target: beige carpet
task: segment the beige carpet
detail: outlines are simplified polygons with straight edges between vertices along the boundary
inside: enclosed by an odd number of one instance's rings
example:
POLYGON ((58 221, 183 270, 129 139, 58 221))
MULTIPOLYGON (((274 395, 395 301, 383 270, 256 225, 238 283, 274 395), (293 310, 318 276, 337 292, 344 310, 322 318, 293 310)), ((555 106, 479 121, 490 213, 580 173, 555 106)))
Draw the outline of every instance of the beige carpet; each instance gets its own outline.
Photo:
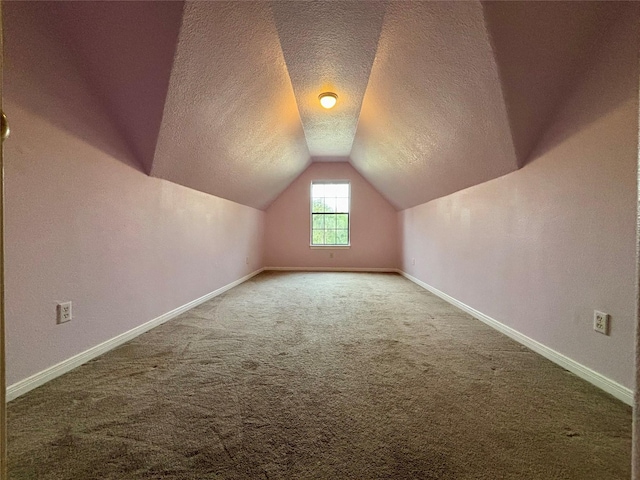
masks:
POLYGON ((398 275, 342 273, 265 273, 9 404, 9 450, 11 479, 30 479, 530 479, 627 480, 630 476, 631 409, 599 390, 468 316, 398 275))

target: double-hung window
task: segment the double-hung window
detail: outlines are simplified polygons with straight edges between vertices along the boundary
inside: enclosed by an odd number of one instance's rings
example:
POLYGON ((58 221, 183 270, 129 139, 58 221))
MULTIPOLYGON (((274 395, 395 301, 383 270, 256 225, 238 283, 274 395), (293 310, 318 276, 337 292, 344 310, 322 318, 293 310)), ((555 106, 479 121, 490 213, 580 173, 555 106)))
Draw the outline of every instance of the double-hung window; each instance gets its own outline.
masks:
POLYGON ((350 209, 350 183, 346 181, 313 181, 311 185, 311 246, 346 246, 350 245, 349 227, 350 223, 349 213, 350 209))

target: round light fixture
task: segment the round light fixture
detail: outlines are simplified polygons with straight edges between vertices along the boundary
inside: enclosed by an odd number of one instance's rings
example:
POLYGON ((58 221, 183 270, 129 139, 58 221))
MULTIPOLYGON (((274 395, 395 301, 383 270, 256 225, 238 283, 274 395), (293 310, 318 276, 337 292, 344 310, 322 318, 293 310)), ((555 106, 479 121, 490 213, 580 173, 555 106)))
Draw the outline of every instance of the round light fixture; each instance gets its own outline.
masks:
POLYGON ((338 98, 337 94, 330 92, 324 92, 319 95, 320 104, 321 104, 323 108, 329 109, 335 106, 338 98))

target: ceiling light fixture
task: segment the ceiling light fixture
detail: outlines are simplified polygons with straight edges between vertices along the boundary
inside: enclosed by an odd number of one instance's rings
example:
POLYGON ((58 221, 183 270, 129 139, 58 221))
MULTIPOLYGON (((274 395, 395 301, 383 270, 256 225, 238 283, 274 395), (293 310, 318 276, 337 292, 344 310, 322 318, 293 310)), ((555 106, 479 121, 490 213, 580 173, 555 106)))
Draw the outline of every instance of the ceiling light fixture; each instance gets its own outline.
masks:
POLYGON ((319 95, 320 104, 326 109, 329 109, 335 106, 338 98, 337 94, 330 92, 324 92, 319 95))

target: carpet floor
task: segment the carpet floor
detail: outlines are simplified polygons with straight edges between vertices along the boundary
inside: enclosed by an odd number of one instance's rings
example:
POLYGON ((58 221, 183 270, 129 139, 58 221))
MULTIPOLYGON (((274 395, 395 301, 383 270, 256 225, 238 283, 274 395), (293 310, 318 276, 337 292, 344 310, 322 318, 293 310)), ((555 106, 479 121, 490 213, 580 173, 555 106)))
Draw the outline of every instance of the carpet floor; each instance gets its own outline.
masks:
POLYGON ((10 478, 15 479, 437 479, 552 479, 609 480, 630 478, 631 408, 499 333, 396 274, 335 273, 266 273, 255 278, 8 404, 10 478))

